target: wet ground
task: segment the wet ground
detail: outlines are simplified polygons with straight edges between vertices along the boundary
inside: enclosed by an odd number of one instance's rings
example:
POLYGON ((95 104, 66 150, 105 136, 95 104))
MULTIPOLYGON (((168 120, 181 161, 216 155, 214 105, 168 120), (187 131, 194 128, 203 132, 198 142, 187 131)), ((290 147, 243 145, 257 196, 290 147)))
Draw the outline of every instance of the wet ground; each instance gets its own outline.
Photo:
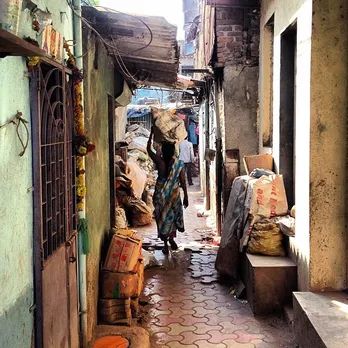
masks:
MULTIPOLYGON (((143 307, 142 325, 151 333, 151 347, 191 348, 285 348, 296 347, 293 343, 291 330, 282 316, 275 316, 263 318, 255 318, 246 302, 235 299, 231 293, 231 287, 216 282, 214 263, 217 248, 211 245, 200 243, 202 235, 206 235, 208 230, 206 218, 197 216, 198 210, 202 208, 203 202, 197 184, 189 189, 190 206, 185 212, 185 222, 186 232, 178 235, 177 241, 180 247, 179 251, 171 252, 169 256, 164 256, 160 250, 153 251, 163 266, 146 270, 146 278, 144 296, 148 298, 149 304, 143 307), (199 248, 201 252, 197 254, 199 248)), ((156 226, 154 224, 138 230, 145 238, 146 243, 156 238, 156 226)))

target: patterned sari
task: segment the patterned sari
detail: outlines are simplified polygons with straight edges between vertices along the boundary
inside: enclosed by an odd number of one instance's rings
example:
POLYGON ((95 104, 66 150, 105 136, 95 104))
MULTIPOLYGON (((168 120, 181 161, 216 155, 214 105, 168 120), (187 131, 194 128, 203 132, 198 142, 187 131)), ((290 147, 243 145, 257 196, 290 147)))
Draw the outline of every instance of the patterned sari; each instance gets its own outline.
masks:
POLYGON ((179 180, 179 176, 184 164, 181 160, 176 159, 167 178, 162 178, 158 177, 156 184, 155 192, 153 197, 153 201, 155 209, 154 213, 158 231, 158 237, 164 240, 170 237, 176 237, 176 230, 184 232, 183 207, 180 194, 179 180))

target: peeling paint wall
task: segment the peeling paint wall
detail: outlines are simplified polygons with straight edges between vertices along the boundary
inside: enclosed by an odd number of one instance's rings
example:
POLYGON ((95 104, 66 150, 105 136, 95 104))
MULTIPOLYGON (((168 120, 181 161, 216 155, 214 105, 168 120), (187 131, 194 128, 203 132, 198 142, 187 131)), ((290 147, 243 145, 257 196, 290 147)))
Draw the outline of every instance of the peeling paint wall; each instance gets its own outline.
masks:
MULTIPOLYGON (((88 343, 92 342, 97 321, 97 308, 99 292, 99 275, 101 255, 105 254, 104 243, 107 238, 110 226, 109 152, 108 125, 108 96, 116 97, 123 85, 122 77, 114 73, 114 64, 112 58, 108 55, 104 46, 100 44, 96 46, 96 36, 84 29, 84 51, 88 53, 84 58, 84 68, 85 76, 84 83, 85 105, 85 121, 86 131, 91 140, 95 143, 97 149, 86 157, 86 185, 87 189, 86 202, 86 214, 89 224, 90 243, 91 249, 90 253, 87 257, 87 281, 88 333, 88 343), (97 46, 98 52, 95 56, 97 46)), ((126 117, 124 113, 119 114, 113 111, 120 119, 115 121, 117 125, 124 123, 121 118, 126 117)), ((117 136, 121 136, 125 130, 116 129, 117 136)))
MULTIPOLYGON (((31 143, 23 157, 18 157, 22 149, 16 133, 14 125, 9 125, 0 130, 0 175, 1 179, 0 192, 0 229, 1 233, 0 254, 0 287, 1 291, 0 312, 0 347, 13 347, 18 346, 29 347, 33 328, 33 317, 28 310, 33 303, 33 266, 32 262, 33 252, 32 248, 33 226, 32 193, 29 189, 33 186, 32 179, 32 170, 31 143)), ((18 110, 22 112, 25 119, 30 121, 29 88, 29 79, 23 75, 26 67, 23 58, 6 58, 0 60, 0 125, 4 123, 15 115, 18 110)))
MULTIPOLYGON (((31 136, 25 155, 20 158, 19 153, 23 151, 13 125, 0 129, 0 175, 1 179, 0 192, 0 232, 1 236, 0 251, 0 287, 1 291, 0 310, 0 347, 30 347, 33 337, 34 322, 33 315, 28 309, 34 304, 33 291, 33 251, 32 247, 33 235, 33 228, 32 181, 32 159, 31 136)), ((29 89, 29 79, 26 75, 27 69, 25 59, 20 57, 7 57, 0 60, 0 124, 3 124, 15 115, 17 111, 21 111, 25 119, 29 121, 28 128, 31 133, 29 89)), ((72 39, 72 16, 65 0, 53 1, 41 0, 35 2, 39 7, 45 10, 46 6, 52 14, 55 28, 66 36, 68 40, 72 39), (60 12, 64 12, 63 17, 60 12)), ((29 36, 36 39, 36 34, 32 29, 31 18, 28 10, 21 11, 20 23, 18 37, 29 36)), ((25 132, 21 131, 21 135, 25 138, 25 132)))
POLYGON ((226 66, 224 69, 224 113, 225 117, 224 124, 224 135, 225 133, 224 146, 225 149, 239 149, 241 166, 241 174, 246 173, 243 164, 243 157, 246 155, 258 154, 258 138, 257 121, 258 99, 258 67, 226 66))

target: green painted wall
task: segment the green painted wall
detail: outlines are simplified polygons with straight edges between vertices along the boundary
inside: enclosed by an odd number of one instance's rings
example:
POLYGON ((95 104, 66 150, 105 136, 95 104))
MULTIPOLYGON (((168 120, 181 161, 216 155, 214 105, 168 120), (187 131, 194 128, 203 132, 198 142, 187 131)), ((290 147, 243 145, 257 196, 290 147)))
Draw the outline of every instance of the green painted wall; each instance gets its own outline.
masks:
POLYGON ((87 258, 88 328, 88 341, 91 343, 93 339, 95 327, 97 323, 97 306, 99 287, 98 285, 100 260, 104 241, 110 228, 110 204, 109 181, 109 154, 108 131, 108 95, 114 96, 123 84, 122 78, 116 74, 114 76, 114 66, 112 58, 108 56, 105 47, 101 44, 96 43, 96 36, 86 30, 83 34, 84 40, 84 52, 86 52, 84 59, 84 83, 85 105, 85 120, 86 132, 90 138, 96 145, 96 150, 86 157, 86 185, 87 189, 86 204, 86 214, 89 224, 91 251, 87 258), (96 58, 96 50, 99 51, 96 58))
MULTIPOLYGON (((0 288, 1 292, 0 311, 0 347, 30 346, 33 323, 33 318, 28 309, 33 303, 32 246, 32 193, 29 189, 33 186, 32 181, 32 170, 31 147, 30 145, 22 158, 18 156, 22 150, 14 125, 10 125, 0 130, 0 229, 1 238, 0 249, 0 288)), ((0 60, 0 124, 4 124, 9 119, 15 115, 18 110, 22 112, 25 119, 30 120, 28 78, 23 75, 26 68, 24 61, 20 58, 6 58, 0 60)))
MULTIPOLYGON (((0 306, 0 348, 7 347, 31 347, 33 328, 33 314, 28 310, 33 304, 33 260, 32 240, 33 236, 32 175, 32 161, 31 136, 27 151, 23 157, 18 156, 22 149, 16 134, 14 124, 0 130, 0 233, 1 237, 0 248, 0 289, 1 293, 0 306)), ((27 69, 25 59, 18 57, 8 57, 0 60, 0 124, 4 123, 15 115, 17 111, 21 111, 25 119, 30 120, 29 79, 26 75, 27 69)), ((37 5, 44 10, 46 6, 53 15, 53 24, 56 29, 64 34, 68 40, 72 39, 72 24, 71 13, 65 0, 47 1, 36 1, 37 5)), ((31 20, 29 12, 26 10, 21 12, 19 37, 28 36, 35 38, 36 34, 31 28, 31 20)), ((29 131, 31 126, 29 121, 29 131)))

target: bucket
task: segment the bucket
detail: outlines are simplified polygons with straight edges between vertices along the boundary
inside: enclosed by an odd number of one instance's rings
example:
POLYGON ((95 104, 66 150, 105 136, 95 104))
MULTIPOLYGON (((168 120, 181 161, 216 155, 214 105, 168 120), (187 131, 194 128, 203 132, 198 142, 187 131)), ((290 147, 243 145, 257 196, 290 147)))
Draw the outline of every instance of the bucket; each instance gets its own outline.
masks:
POLYGON ((18 34, 20 15, 22 8, 22 4, 23 0, 0 0, 0 29, 4 29, 16 35, 18 34))

